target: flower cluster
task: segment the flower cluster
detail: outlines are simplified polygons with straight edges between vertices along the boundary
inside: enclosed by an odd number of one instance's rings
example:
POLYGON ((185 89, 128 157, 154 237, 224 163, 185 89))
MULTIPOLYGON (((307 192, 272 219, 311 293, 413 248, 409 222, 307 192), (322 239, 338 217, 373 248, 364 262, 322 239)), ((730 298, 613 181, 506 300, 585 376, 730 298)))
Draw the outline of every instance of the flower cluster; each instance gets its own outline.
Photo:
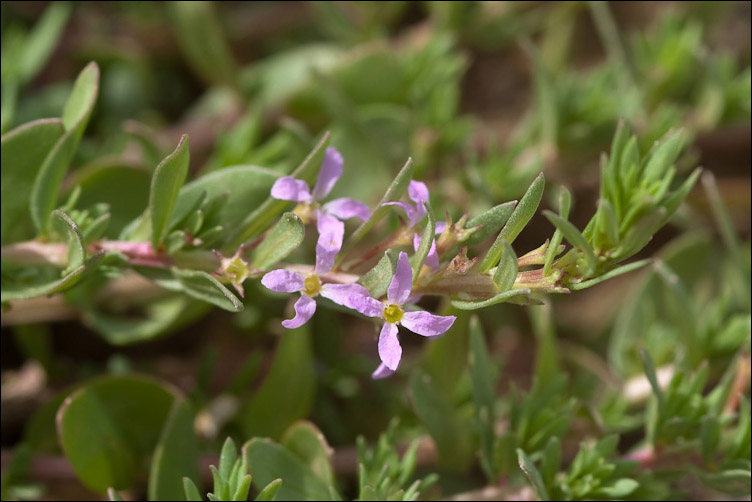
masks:
MULTIPOLYGON (((440 316, 425 311, 409 310, 405 307, 411 299, 413 276, 407 253, 400 252, 393 276, 388 287, 385 301, 374 298, 366 288, 356 283, 341 284, 328 281, 327 274, 332 271, 336 257, 342 246, 344 235, 344 224, 341 220, 357 217, 366 220, 371 212, 364 203, 347 198, 336 199, 321 206, 319 201, 328 195, 343 172, 343 158, 336 149, 329 147, 326 152, 314 189, 310 191, 307 183, 289 176, 278 179, 270 191, 274 198, 299 202, 295 212, 305 221, 310 221, 315 216, 318 235, 315 264, 312 272, 308 274, 282 268, 266 273, 261 281, 266 288, 279 293, 301 293, 294 306, 295 317, 282 322, 283 326, 291 329, 299 327, 312 317, 316 309, 316 298, 320 296, 372 318, 381 319, 383 323, 378 342, 378 351, 382 363, 373 374, 373 378, 384 378, 396 372, 401 359, 402 351, 398 336, 398 324, 422 336, 432 337, 444 334, 454 323, 456 316, 440 316)), ((429 196, 425 183, 411 181, 407 194, 415 205, 399 202, 385 203, 403 208, 408 219, 409 228, 413 231, 427 214, 425 205, 429 196)), ((425 264, 434 269, 440 265, 434 240, 425 264)), ((416 232, 413 237, 413 245, 417 251, 421 238, 416 232)), ((443 232, 443 225, 437 225, 437 233, 443 232)))

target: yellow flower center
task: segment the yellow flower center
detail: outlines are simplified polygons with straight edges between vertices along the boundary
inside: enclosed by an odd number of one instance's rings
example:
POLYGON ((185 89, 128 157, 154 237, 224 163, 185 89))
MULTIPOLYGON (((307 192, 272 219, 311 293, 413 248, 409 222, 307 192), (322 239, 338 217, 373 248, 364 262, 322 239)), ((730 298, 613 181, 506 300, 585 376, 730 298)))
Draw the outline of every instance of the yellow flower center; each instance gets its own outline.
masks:
POLYGON ((310 223, 315 217, 319 204, 315 202, 301 202, 294 208, 293 212, 299 217, 304 224, 310 223))
POLYGON ((310 297, 314 297, 318 295, 321 289, 322 284, 319 278, 316 274, 310 274, 304 281, 304 289, 303 293, 310 297))
POLYGON ((399 305, 393 304, 388 304, 384 309, 383 314, 383 318, 389 323, 393 323, 395 324, 401 321, 404 313, 403 309, 399 305))

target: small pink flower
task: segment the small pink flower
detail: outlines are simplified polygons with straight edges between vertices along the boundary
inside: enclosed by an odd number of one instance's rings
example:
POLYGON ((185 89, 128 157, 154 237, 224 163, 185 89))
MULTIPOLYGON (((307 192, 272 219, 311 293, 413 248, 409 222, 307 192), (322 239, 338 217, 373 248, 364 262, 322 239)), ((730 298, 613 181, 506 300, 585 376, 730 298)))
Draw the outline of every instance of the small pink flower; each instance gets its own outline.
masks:
POLYGON ((282 326, 291 329, 300 327, 312 317, 316 309, 315 297, 320 295, 331 300, 336 303, 354 309, 352 298, 369 294, 364 287, 357 284, 322 284, 320 276, 330 271, 334 263, 335 258, 341 247, 344 234, 344 223, 324 212, 319 212, 317 224, 319 235, 316 247, 316 263, 313 273, 308 275, 284 269, 274 270, 264 275, 261 282, 265 287, 275 292, 292 293, 297 291, 302 294, 294 306, 297 315, 292 319, 283 321, 282 326))
POLYGON ((271 188, 271 196, 277 199, 299 202, 308 209, 304 212, 311 213, 316 210, 317 215, 324 213, 340 220, 344 220, 355 217, 365 221, 370 215, 369 207, 363 203, 350 198, 341 198, 330 201, 319 208, 319 201, 327 196, 343 173, 343 159, 340 153, 334 147, 328 147, 312 192, 305 181, 299 180, 291 176, 280 177, 271 188))
POLYGON ((383 302, 373 298, 368 294, 355 296, 350 299, 352 308, 369 317, 381 318, 385 321, 380 334, 378 345, 379 355, 383 363, 373 372, 372 378, 384 378, 395 372, 401 359, 402 350, 398 337, 398 325, 403 325, 408 329, 422 336, 432 337, 444 334, 452 325, 456 318, 455 316, 440 316, 424 311, 411 311, 405 312, 402 307, 409 299, 412 288, 412 270, 406 253, 400 251, 395 272, 387 291, 387 301, 383 302))

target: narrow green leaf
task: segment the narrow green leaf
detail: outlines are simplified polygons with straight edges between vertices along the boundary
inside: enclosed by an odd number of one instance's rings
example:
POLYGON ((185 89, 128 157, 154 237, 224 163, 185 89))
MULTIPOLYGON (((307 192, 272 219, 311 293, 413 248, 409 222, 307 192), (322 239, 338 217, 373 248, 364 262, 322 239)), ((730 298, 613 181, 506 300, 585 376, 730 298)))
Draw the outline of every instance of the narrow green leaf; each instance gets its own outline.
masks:
POLYGON ((368 272, 362 276, 358 283, 367 289, 373 298, 379 298, 385 295, 389 285, 393 277, 398 257, 395 251, 390 248, 374 267, 368 272))
POLYGON ((71 4, 64 2, 52 2, 45 10, 42 16, 25 39, 22 56, 19 62, 19 74, 22 84, 30 81, 45 65, 58 43, 71 11, 71 4))
POLYGON ((619 166, 620 176, 616 179, 619 179, 627 194, 632 192, 635 188, 635 184, 640 164, 639 148, 636 136, 631 136, 624 147, 619 162, 619 166))
POLYGON ((717 185, 715 177, 710 170, 702 175, 702 183, 711 206, 716 223, 719 229, 725 245, 731 254, 738 260, 742 258, 742 247, 740 243, 730 216, 717 185))
MULTIPOLYGON (((280 342, 269 372, 260 386, 239 412, 238 421, 246 437, 262 436, 266 437, 279 438, 288 427, 296 421, 307 416, 313 403, 316 386, 310 329, 309 325, 304 325, 299 328, 286 331, 280 342)), ((257 477, 257 473, 251 469, 252 476, 257 477)), ((264 482, 256 479, 259 484, 264 482)))
POLYGON ((180 500, 186 491, 183 480, 198 479, 198 459, 199 455, 197 439, 194 428, 194 414, 189 402, 183 399, 179 399, 174 402, 153 455, 151 465, 148 488, 148 499, 154 501, 180 500))
POLYGON ((507 241, 502 241, 502 251, 499 263, 493 277, 494 282, 498 288, 499 292, 503 293, 509 291, 512 287, 516 279, 518 271, 518 264, 517 257, 511 246, 507 241))
POLYGON ((278 478, 270 482, 260 491, 258 495, 254 500, 256 501, 263 502, 272 501, 276 500, 277 494, 283 483, 282 479, 278 478))
POLYGON ((486 273, 499 261, 502 251, 503 243, 505 240, 511 244, 525 227, 537 210, 541 200, 545 186, 545 180, 542 172, 532 183, 514 210, 506 224, 497 237, 495 242, 486 254, 481 264, 480 271, 486 273))
POLYGON ((434 240, 436 221, 430 204, 426 203, 428 222, 422 235, 421 242, 413 257, 412 263, 413 273, 413 282, 414 284, 417 280, 423 265, 429 253, 434 240))
POLYGON ((493 305, 504 302, 514 297, 531 293, 531 289, 513 289, 494 296, 495 297, 480 301, 472 301, 452 300, 451 302, 452 306, 461 310, 474 310, 487 307, 493 305))
POLYGON ((519 466, 526 476, 539 497, 543 501, 551 500, 541 477, 540 473, 535 465, 523 450, 517 448, 517 453, 519 466))
MULTIPOLYGON (((269 195, 264 202, 260 204, 238 224, 229 242, 228 247, 236 248, 245 241, 260 234, 274 218, 290 205, 289 201, 274 199, 269 195)), ((290 175, 297 179, 305 181, 311 185, 315 179, 325 155, 330 139, 330 135, 327 131, 310 153, 290 175)))
POLYGON ((628 124, 622 119, 620 119, 615 133, 613 139, 607 166, 608 170, 617 178, 623 174, 619 169, 623 151, 631 135, 631 130, 628 124))
POLYGON ((91 62, 84 69, 77 78, 71 93, 64 106, 61 119, 66 132, 76 129, 81 129, 78 133, 79 137, 88 122, 95 101, 97 97, 100 76, 98 67, 96 63, 91 62))
POLYGON ((2 244, 28 239, 33 236, 34 226, 31 220, 29 201, 36 176, 50 152, 65 132, 60 119, 41 119, 23 125, 3 135, 2 139, 0 181, 0 205, 2 213, 0 220, 0 240, 2 244))
POLYGON ((509 219, 517 204, 517 201, 510 201, 496 206, 472 218, 467 221, 466 228, 471 228, 480 226, 482 227, 470 234, 462 243, 470 246, 480 243, 493 234, 499 231, 502 227, 509 219))
POLYGON ((621 261, 629 258, 644 248, 666 221, 667 217, 667 209, 661 207, 649 213, 636 222, 632 227, 627 230, 619 245, 614 249, 611 255, 612 259, 621 261))
POLYGON ((233 312, 239 312, 243 310, 243 303, 228 289, 215 278, 206 272, 195 270, 184 270, 173 267, 171 270, 174 277, 178 280, 182 287, 184 292, 190 296, 207 302, 226 310, 233 312))
POLYGON ((82 266, 86 259, 86 246, 82 235, 78 226, 67 214, 60 210, 54 210, 51 215, 52 227, 57 233, 65 239, 68 249, 68 259, 67 270, 72 270, 82 266))
POLYGON ((86 245, 89 245, 103 237, 108 229, 111 219, 110 213, 104 213, 91 222, 83 233, 84 241, 86 245))
POLYGON ((660 405, 662 406, 664 399, 663 392, 658 383, 655 367, 653 360, 649 353, 643 349, 640 352, 641 361, 647 378, 653 391, 657 398, 660 405))
POLYGON ((682 131, 671 131, 657 143, 655 148, 648 154, 642 177, 645 182, 650 182, 661 179, 667 171, 675 162, 684 145, 685 137, 682 131))
POLYGON ((406 191, 412 178, 414 170, 412 163, 412 159, 409 159, 397 175, 389 187, 379 203, 368 219, 361 224, 351 235, 343 247, 335 264, 335 268, 340 265, 351 249, 365 234, 389 212, 389 206, 383 206, 384 203, 398 201, 406 191))
POLYGON ((596 232, 596 237, 601 235, 605 237, 605 242, 598 237, 595 241, 596 248, 607 249, 613 247, 619 244, 619 224, 616 212, 614 208, 608 200, 602 199, 599 202, 599 207, 596 215, 598 232, 596 232))
POLYGON ((639 487, 639 483, 636 480, 628 478, 620 478, 607 486, 603 486, 594 491, 593 495, 600 499, 617 500, 621 500, 630 495, 639 487))
POLYGON ((163 240, 163 235, 171 216, 181 188, 188 174, 189 159, 188 136, 183 135, 174 151, 159 164, 153 174, 150 191, 149 206, 152 233, 151 238, 152 245, 156 251, 163 240))
POLYGON ((292 212, 288 212, 283 214, 277 224, 273 226, 264 239, 254 251, 251 262, 251 266, 256 269, 263 270, 267 270, 272 266, 287 256, 301 244, 303 240, 305 232, 305 226, 300 218, 292 212))
POLYGON ((247 499, 252 479, 251 475, 247 474, 242 479, 242 481, 237 488, 232 497, 232 501, 238 501, 245 502, 247 499))
POLYGON ((561 231, 564 237, 576 248, 582 251, 587 265, 586 275, 590 275, 594 273, 597 265, 597 259, 593 249, 582 234, 573 224, 550 211, 543 211, 544 216, 549 219, 554 226, 561 231))
POLYGON ((648 264, 652 263, 652 259, 648 258, 643 260, 620 266, 595 278, 578 283, 568 284, 567 287, 572 290, 582 290, 596 285, 600 283, 621 275, 641 268, 648 264))
POLYGON ((67 273, 65 276, 60 279, 39 284, 28 285, 23 283, 15 284, 11 284, 5 281, 3 283, 3 288, 0 294, 0 302, 4 303, 8 301, 33 298, 43 296, 47 296, 62 292, 71 288, 96 269, 105 255, 105 251, 101 250, 83 264, 67 273))
POLYGON ((229 480, 232 471, 237 459, 237 448, 232 438, 228 437, 224 443, 221 451, 219 465, 219 472, 223 480, 229 480))
POLYGON ((257 488, 268 485, 280 479, 285 481, 276 487, 276 495, 279 500, 332 500, 332 494, 329 486, 318 477, 297 457, 287 449, 267 439, 255 438, 246 443, 243 450, 248 466, 254 477, 253 481, 257 488))
MULTIPOLYGON (((210 470, 212 475, 213 481, 213 493, 214 497, 218 500, 229 500, 229 489, 227 481, 220 474, 218 470, 214 465, 210 465, 210 470)), ((211 499, 211 493, 210 496, 211 499)))
POLYGON ((183 489, 184 487, 185 500, 189 502, 202 502, 203 500, 198 489, 194 483, 191 479, 187 477, 183 477, 183 489))
POLYGON ((494 369, 490 360, 483 331, 477 316, 473 316, 470 320, 469 331, 470 335, 468 357, 468 366, 471 380, 473 397, 475 408, 475 416, 480 432, 480 443, 484 470, 488 478, 492 480, 495 474, 493 467, 494 433, 494 425, 496 421, 495 415, 494 369))
POLYGON ((558 437, 554 436, 549 439, 543 452, 540 473, 544 486, 552 486, 555 480, 555 477, 561 467, 562 455, 562 450, 561 443, 558 437))
POLYGON ((98 92, 99 78, 99 70, 97 65, 92 62, 81 72, 75 82, 73 90, 66 104, 63 112, 62 125, 66 132, 60 137, 45 159, 37 174, 32 188, 29 202, 32 219, 38 231, 45 231, 49 215, 56 206, 61 183, 77 149, 81 137, 91 115, 98 92))
POLYGON ((168 4, 171 14, 172 22, 180 47, 191 65, 209 84, 225 84, 233 85, 235 80, 236 67, 223 29, 218 19, 212 2, 202 1, 195 2, 189 1, 181 1, 168 4))
POLYGON ((720 439, 720 434, 721 430, 718 418, 709 415, 702 418, 700 433, 701 447, 701 454, 704 462, 709 463, 716 452, 720 439))
MULTIPOLYGON (((562 232, 557 228, 548 245, 545 252, 543 273, 545 277, 549 275, 551 266, 555 258, 558 254, 558 250, 562 240, 562 232)), ((561 185, 559 196, 559 215, 564 219, 568 219, 571 205, 571 194, 567 188, 561 185)))

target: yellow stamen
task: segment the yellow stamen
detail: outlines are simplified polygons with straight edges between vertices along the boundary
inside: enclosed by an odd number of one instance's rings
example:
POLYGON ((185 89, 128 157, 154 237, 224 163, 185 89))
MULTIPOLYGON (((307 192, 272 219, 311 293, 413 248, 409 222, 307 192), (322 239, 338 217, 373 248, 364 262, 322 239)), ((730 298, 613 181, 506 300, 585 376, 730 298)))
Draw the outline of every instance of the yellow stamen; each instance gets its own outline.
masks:
POLYGON ((388 304, 384 309, 383 314, 383 318, 389 323, 399 323, 403 316, 404 312, 402 308, 398 305, 394 304, 388 304))
POLYGON ((319 278, 316 274, 312 274, 304 279, 304 289, 303 293, 310 297, 314 297, 319 294, 322 286, 322 284, 319 278))

